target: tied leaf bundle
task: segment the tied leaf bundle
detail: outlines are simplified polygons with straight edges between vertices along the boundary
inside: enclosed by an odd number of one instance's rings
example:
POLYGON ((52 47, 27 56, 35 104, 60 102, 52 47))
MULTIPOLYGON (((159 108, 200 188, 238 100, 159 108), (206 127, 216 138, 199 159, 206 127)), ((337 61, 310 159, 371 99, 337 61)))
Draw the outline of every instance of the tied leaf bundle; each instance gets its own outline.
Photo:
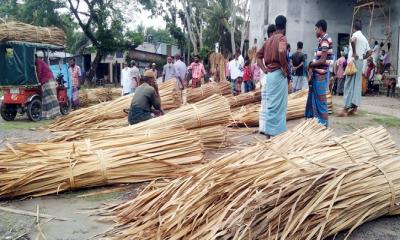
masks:
MULTIPOLYGON (((237 126, 242 126, 255 127, 259 125, 259 116, 261 109, 261 104, 250 104, 240 108, 240 109, 233 113, 233 118, 232 125, 237 126)), ((304 117, 305 110, 307 102, 308 90, 302 90, 295 93, 289 94, 288 99, 287 115, 287 120, 299 119, 304 117)), ((329 93, 327 97, 328 99, 328 110, 332 113, 332 97, 329 93)))
POLYGON ((202 87, 191 89, 193 88, 188 88, 186 91, 186 102, 190 103, 194 103, 200 101, 209 97, 215 94, 224 95, 230 95, 231 93, 231 89, 230 82, 224 80, 218 83, 208 83, 201 86, 202 87))
MULTIPOLYGON (((50 131, 67 131, 94 128, 100 129, 120 127, 128 125, 127 119, 127 115, 124 111, 124 109, 129 109, 132 99, 132 95, 126 95, 118 98, 112 101, 102 103, 86 108, 80 109, 60 118, 50 125, 50 131)), ((159 90, 162 106, 164 110, 168 110, 179 107, 181 103, 179 91, 176 86, 176 80, 171 80, 160 85, 159 90)))
POLYGON ((79 92, 80 107, 86 107, 94 105, 103 102, 114 100, 120 97, 121 95, 121 90, 117 88, 95 88, 93 89, 84 89, 80 91, 79 92))
MULTIPOLYGON (((384 175, 373 164, 376 159, 390 157, 397 153, 395 145, 384 128, 368 128, 340 138, 329 138, 331 132, 319 131, 317 135, 313 128, 301 130, 286 133, 274 139, 236 153, 225 156, 194 171, 188 176, 174 180, 167 184, 146 188, 136 199, 110 209, 106 214, 116 221, 115 227, 105 235, 105 239, 152 239, 156 238, 193 239, 213 239, 221 237, 225 239, 260 238, 268 239, 281 238, 287 222, 294 222, 287 239, 304 239, 324 228, 326 214, 332 209, 329 226, 335 226, 329 230, 322 230, 322 236, 328 236, 350 227, 356 226, 357 222, 376 217, 376 210, 383 209, 380 213, 387 214, 390 201, 390 190, 384 175), (358 175, 348 174, 348 188, 342 191, 349 199, 348 204, 341 204, 342 198, 334 199, 340 189, 339 183, 343 180, 333 169, 341 173, 346 172, 346 168, 354 165, 369 169, 380 180, 374 186, 382 185, 387 187, 366 190, 367 183, 364 179, 364 173, 360 171, 358 175), (357 218, 353 218, 344 211, 351 202, 353 207, 362 203, 364 208, 356 208, 361 212, 357 214, 357 218), (371 199, 382 202, 384 207, 372 207, 371 199), (331 201, 337 201, 338 206, 333 209, 330 205, 331 201), (364 195, 352 194, 353 189, 359 193, 365 191, 364 195), (326 183, 324 174, 329 172, 328 177, 326 183), (362 179, 364 184, 354 183, 362 179), (358 187, 352 187, 351 181, 358 187), (313 191, 317 188, 325 191, 313 191), (297 140, 291 139, 299 135, 297 140), (309 223, 303 219, 311 219, 309 223)), ((390 172, 394 175, 400 168, 390 172)))
MULTIPOLYGON (((204 100, 193 104, 186 104, 177 109, 171 111, 162 116, 145 121, 134 125, 117 128, 112 128, 107 130, 103 128, 93 128, 76 131, 67 131, 61 132, 59 137, 53 141, 68 141, 87 138, 87 137, 106 136, 109 134, 115 134, 117 133, 122 134, 130 132, 134 132, 139 130, 156 129, 161 127, 176 126, 176 125, 181 126, 188 130, 210 126, 221 125, 228 125, 231 118, 231 113, 229 104, 224 96, 214 95, 204 100)), ((114 125, 119 122, 114 120, 114 125)), ((113 124, 111 120, 109 124, 113 124)), ((125 118, 124 121, 128 121, 125 118)))
POLYGON ((235 96, 227 96, 228 100, 230 104, 231 108, 234 108, 242 106, 253 103, 260 102, 261 100, 261 91, 259 90, 255 90, 257 91, 245 93, 235 96))
POLYGON ((0 42, 9 41, 17 41, 37 43, 50 44, 60 46, 66 46, 66 37, 65 33, 61 29, 53 27, 39 27, 19 22, 8 22, 6 23, 0 24, 0 42))
POLYGON ((56 193, 71 189, 76 189, 120 183, 129 183, 142 182, 162 178, 175 178, 181 176, 190 171, 194 164, 200 164, 204 157, 202 144, 199 135, 180 128, 138 131, 133 136, 126 134, 115 134, 99 137, 95 139, 73 142, 49 143, 36 143, 18 144, 14 147, 7 144, 8 148, 0 152, 0 198, 23 197, 33 197, 56 193))

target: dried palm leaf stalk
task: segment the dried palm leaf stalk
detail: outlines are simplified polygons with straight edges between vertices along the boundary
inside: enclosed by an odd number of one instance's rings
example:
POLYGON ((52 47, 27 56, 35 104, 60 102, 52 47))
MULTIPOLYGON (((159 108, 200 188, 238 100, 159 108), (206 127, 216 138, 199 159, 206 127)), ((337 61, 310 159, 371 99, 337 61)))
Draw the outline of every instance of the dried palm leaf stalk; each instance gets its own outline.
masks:
POLYGON ((18 144, 14 147, 7 144, 8 148, 0 152, 0 198, 23 197, 33 197, 56 193, 67 190, 119 183, 131 183, 147 181, 162 178, 175 178, 181 176, 190 171, 193 165, 201 163, 204 157, 202 144, 199 135, 180 128, 153 130, 135 132, 135 136, 123 134, 115 134, 108 136, 103 136, 96 139, 73 142, 18 144))
POLYGON ((103 102, 114 100, 120 97, 121 95, 121 90, 117 88, 95 88, 93 89, 84 89, 80 91, 79 90, 80 107, 86 107, 94 105, 103 102))
POLYGON ((192 131, 196 133, 199 135, 205 149, 218 149, 227 147, 229 144, 228 138, 227 129, 225 126, 217 125, 219 126, 215 126, 200 128, 194 130, 192 131))
POLYGON ((224 95, 230 95, 231 93, 231 87, 230 82, 224 80, 218 83, 209 83, 205 84, 198 88, 188 88, 186 91, 186 102, 190 103, 194 103, 200 101, 209 97, 215 94, 224 95))
MULTIPOLYGON (((115 127, 121 126, 122 122, 127 126, 127 115, 123 110, 129 108, 132 99, 131 95, 121 97, 109 102, 99 104, 86 108, 80 109, 60 118, 50 125, 50 131, 65 131, 78 130, 88 128, 102 128, 114 126, 115 127), (116 120, 119 120, 114 124, 111 123, 116 120)), ((165 110, 179 107, 181 103, 178 96, 178 91, 176 88, 176 82, 171 80, 160 85, 159 89, 162 105, 165 110)))
POLYGON ((235 96, 227 96, 228 100, 230 104, 231 108, 234 108, 246 105, 251 103, 260 102, 261 100, 261 91, 259 90, 255 90, 257 91, 245 93, 235 96))
MULTIPOLYGON (((221 158, 191 172, 189 176, 176 179, 162 187, 148 187, 135 199, 111 209, 111 215, 117 226, 105 235, 105 239, 213 239, 220 238, 225 239, 262 238, 271 239, 266 234, 285 229, 281 225, 294 219, 289 218, 293 213, 297 216, 314 216, 305 209, 297 209, 296 201, 308 201, 314 194, 316 203, 320 196, 319 191, 312 191, 317 187, 324 187, 324 184, 314 184, 318 179, 308 180, 310 172, 330 169, 328 165, 341 167, 341 166, 374 161, 378 158, 396 155, 396 147, 386 130, 382 128, 368 128, 340 138, 324 141, 323 131, 314 136, 313 130, 291 132, 301 137, 293 149, 287 138, 291 138, 290 132, 276 144, 277 138, 269 142, 262 142, 255 146, 221 158), (289 202, 294 203, 284 208, 276 207, 289 202), (303 195, 302 189, 309 189, 307 193, 303 195), (303 210, 302 214, 296 213, 303 210)), ((296 225, 302 227, 291 239, 302 239, 313 232, 302 231, 313 224, 317 230, 326 222, 322 221, 296 225), (304 232, 303 238, 294 238, 304 232)), ((312 204, 315 214, 323 215, 329 207, 328 199, 317 208, 312 204)), ((340 209, 347 207, 338 203, 335 209, 335 215, 330 215, 338 222, 341 218, 341 214, 347 214, 340 209)), ((354 196, 353 205, 364 200, 369 203, 368 198, 354 196)), ((353 223, 363 219, 350 216, 346 219, 352 219, 353 223)), ((367 185, 357 186, 357 191, 366 190, 367 185)), ((353 188, 349 187, 345 192, 351 197, 353 188)), ((387 183, 384 176, 380 173, 382 185, 387 183)), ((335 233, 345 228, 336 226, 335 233)), ((352 178, 350 173, 349 179, 357 182, 358 177, 352 178)), ((363 215, 370 211, 371 207, 365 209, 363 215)), ((383 199, 387 201, 391 196, 384 196, 383 199)), ((377 193, 370 190, 371 197, 377 193)), ((332 188, 331 196, 336 192, 332 188)))
MULTIPOLYGON (((181 188, 183 194, 185 191, 181 185, 186 182, 185 187, 190 188, 190 183, 194 182, 196 177, 197 180, 209 177, 213 177, 210 171, 220 172, 220 170, 230 165, 238 165, 245 163, 246 159, 244 158, 249 154, 256 156, 266 154, 265 150, 266 148, 261 145, 249 148, 243 151, 230 155, 221 158, 217 161, 213 161, 205 166, 194 169, 191 176, 186 178, 182 178, 171 183, 169 193, 165 195, 160 195, 165 189, 159 188, 160 184, 159 182, 152 183, 148 188, 148 192, 145 190, 137 199, 115 207, 111 213, 111 215, 119 214, 132 205, 143 206, 151 208, 154 207, 160 207, 170 201, 169 194, 179 193, 181 188), (150 198, 154 198, 154 201, 150 198)), ((308 120, 299 124, 297 127, 282 134, 265 143, 275 149, 280 149, 283 153, 290 150, 297 151, 315 143, 322 142, 333 136, 332 131, 320 125, 314 120, 308 120)), ((138 214, 144 214, 143 217, 145 217, 145 209, 138 214)), ((191 190, 197 189, 196 185, 192 185, 193 189, 191 190)))
POLYGON ((215 73, 212 75, 216 78, 215 81, 218 82, 225 81, 226 79, 225 68, 226 60, 224 56, 220 53, 212 53, 211 55, 210 53, 209 59, 211 67, 211 73, 215 73))
POLYGON ((65 33, 61 29, 53 27, 39 27, 19 22, 9 22, 0 24, 0 42, 11 41, 18 41, 49 44, 60 46, 66 46, 66 37, 65 33))
MULTIPOLYGON (((233 120, 232 125, 239 126, 244 126, 255 127, 259 125, 259 115, 261 108, 261 104, 250 104, 245 106, 244 106, 235 112, 233 112, 233 120)), ((299 91, 295 93, 289 95, 287 111, 287 120, 303 118, 304 116, 307 100, 308 91, 299 91)), ((330 94, 328 94, 328 107, 330 112, 332 112, 332 98, 330 94)))
MULTIPOLYGON (((177 125, 182 126, 186 129, 194 129, 208 126, 223 125, 228 125, 231 118, 231 114, 229 104, 224 96, 215 95, 194 104, 186 104, 177 109, 171 111, 160 117, 154 118, 141 123, 125 127, 105 130, 104 128, 93 128, 83 129, 79 131, 63 131, 55 141, 68 141, 87 138, 87 137, 106 136, 110 134, 133 132, 138 130, 155 129, 162 127, 173 126, 177 125)), ((128 121, 125 118, 124 121, 128 121)))

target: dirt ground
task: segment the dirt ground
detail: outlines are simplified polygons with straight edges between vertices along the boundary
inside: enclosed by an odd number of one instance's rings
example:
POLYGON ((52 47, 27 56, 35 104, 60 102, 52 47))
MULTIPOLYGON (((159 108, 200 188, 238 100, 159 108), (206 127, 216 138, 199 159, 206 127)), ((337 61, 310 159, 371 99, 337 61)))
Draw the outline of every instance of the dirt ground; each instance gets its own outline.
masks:
MULTIPOLYGON (((40 213, 50 214, 62 218, 68 218, 68 221, 41 219, 39 230, 35 217, 11 213, 0 210, 0 239, 35 239, 42 232, 48 240, 70 240, 95 239, 102 233, 111 227, 110 223, 98 222, 91 209, 100 208, 106 203, 117 203, 123 200, 132 198, 144 184, 110 187, 105 187, 87 190, 63 193, 56 196, 49 196, 40 198, 0 202, 0 207, 5 207, 35 212, 39 209, 40 213)), ((340 118, 330 115, 330 127, 334 129, 337 136, 347 134, 363 127, 383 125, 388 129, 397 145, 400 146, 400 100, 383 97, 364 97, 362 106, 358 115, 350 118, 340 118)), ((30 129, 45 126, 49 122, 31 123, 23 118, 10 124, 0 119, 0 149, 7 143, 40 141, 52 136, 47 131, 35 131, 30 129)), ((391 240, 400 239, 400 216, 384 217, 362 225, 353 232, 349 239, 354 240, 391 240)), ((254 137, 262 138, 257 133, 241 138, 235 139, 236 143, 246 143, 250 144, 255 141, 254 137)), ((341 97, 334 97, 334 111, 339 112, 342 101, 341 97)), ((299 123, 301 119, 288 122, 288 128, 292 127, 299 123)), ((220 155, 214 152, 207 152, 207 158, 220 155)), ((235 151, 238 149, 232 148, 223 152, 235 151)), ((343 239, 344 233, 335 239, 343 239)))

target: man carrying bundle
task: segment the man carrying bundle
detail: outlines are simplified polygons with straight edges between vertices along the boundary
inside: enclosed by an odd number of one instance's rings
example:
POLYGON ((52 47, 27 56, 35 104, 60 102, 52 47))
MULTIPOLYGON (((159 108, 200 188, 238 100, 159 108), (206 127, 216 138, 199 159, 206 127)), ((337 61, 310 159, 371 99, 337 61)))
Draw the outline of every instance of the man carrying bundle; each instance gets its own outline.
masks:
POLYGON ((264 120, 260 122, 260 133, 265 134, 267 138, 278 135, 286 130, 286 117, 288 98, 288 85, 287 78, 289 74, 287 55, 287 39, 285 35, 286 31, 286 18, 280 14, 275 20, 276 31, 264 44, 257 54, 257 63, 265 74, 267 88, 265 90, 265 94, 262 95, 262 101, 265 102, 265 111, 262 110, 260 118, 264 120))
POLYGON ((130 125, 134 124, 148 120, 152 118, 152 113, 157 116, 158 115, 162 115, 163 111, 161 107, 161 102, 159 94, 158 89, 155 84, 154 74, 152 70, 147 70, 144 74, 144 78, 141 78, 140 85, 136 90, 132 100, 128 117, 128 121, 130 125))

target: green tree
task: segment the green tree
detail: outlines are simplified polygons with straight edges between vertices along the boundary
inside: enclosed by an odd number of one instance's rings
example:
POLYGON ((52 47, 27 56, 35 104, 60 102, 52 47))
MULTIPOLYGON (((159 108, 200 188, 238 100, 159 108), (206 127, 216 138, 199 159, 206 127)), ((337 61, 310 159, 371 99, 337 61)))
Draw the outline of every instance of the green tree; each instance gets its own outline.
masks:
MULTIPOLYGON (((115 8, 116 0, 67 0, 68 6, 72 14, 73 14, 85 36, 89 39, 93 47, 96 51, 96 56, 92 62, 91 67, 86 77, 86 81, 91 82, 96 73, 98 65, 103 57, 107 54, 122 50, 133 48, 139 44, 140 44, 140 38, 129 32, 126 36, 124 32, 125 31, 124 27, 125 20, 120 9, 115 8), (79 7, 81 3, 87 8, 87 12, 81 12, 79 7)), ((127 5, 129 1, 119 1, 118 4, 122 6, 127 5)))
POLYGON ((169 31, 164 29, 156 29, 153 27, 150 27, 146 28, 146 35, 148 36, 152 36, 153 38, 154 39, 159 42, 171 44, 176 44, 176 40, 172 37, 169 31))

